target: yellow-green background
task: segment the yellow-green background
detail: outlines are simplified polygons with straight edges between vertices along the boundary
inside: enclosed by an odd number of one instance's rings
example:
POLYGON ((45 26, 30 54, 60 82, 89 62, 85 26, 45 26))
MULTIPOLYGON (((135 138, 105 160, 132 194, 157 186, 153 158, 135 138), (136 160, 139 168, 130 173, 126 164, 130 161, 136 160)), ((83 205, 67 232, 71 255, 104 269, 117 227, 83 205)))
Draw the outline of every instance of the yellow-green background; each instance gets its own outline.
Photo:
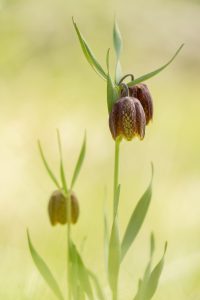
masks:
MULTIPOLYGON (((71 177, 86 128, 88 138, 86 159, 74 190, 79 199, 81 210, 80 221, 73 231, 73 237, 79 247, 85 241, 83 255, 87 264, 97 272, 109 297, 109 290, 106 284, 103 262, 103 204, 107 190, 107 207, 111 212, 114 145, 108 127, 105 84, 93 71, 84 58, 72 25, 71 16, 74 16, 90 45, 101 63, 105 66, 105 54, 108 47, 112 47, 112 30, 114 15, 116 13, 124 41, 122 64, 124 73, 133 72, 136 77, 157 68, 169 59, 181 43, 185 42, 185 47, 172 65, 158 76, 147 82, 153 96, 155 111, 154 122, 146 129, 146 136, 143 142, 135 140, 121 144, 120 182, 122 187, 120 203, 121 236, 137 200, 147 186, 150 176, 150 162, 154 161, 155 173, 152 203, 145 223, 132 249, 128 254, 123 264, 120 280, 120 299, 129 300, 135 293, 138 278, 142 275, 148 256, 149 236, 152 229, 156 236, 156 260, 161 256, 165 239, 169 242, 165 266, 155 300, 200 300, 200 294, 200 98, 199 94, 200 48, 200 1, 128 0, 122 1, 92 0, 0 0, 0 222, 0 299, 13 300, 55 299, 34 266, 28 250, 26 238, 26 228, 29 228, 34 244, 42 256, 46 259, 63 289, 65 288, 66 229, 59 226, 51 228, 46 210, 49 196, 55 188, 45 171, 38 153, 36 141, 40 138, 49 161, 54 170, 58 172, 58 153, 56 141, 56 128, 60 129, 63 142, 67 179, 71 177)), ((111 54, 114 59, 113 49, 111 54)))

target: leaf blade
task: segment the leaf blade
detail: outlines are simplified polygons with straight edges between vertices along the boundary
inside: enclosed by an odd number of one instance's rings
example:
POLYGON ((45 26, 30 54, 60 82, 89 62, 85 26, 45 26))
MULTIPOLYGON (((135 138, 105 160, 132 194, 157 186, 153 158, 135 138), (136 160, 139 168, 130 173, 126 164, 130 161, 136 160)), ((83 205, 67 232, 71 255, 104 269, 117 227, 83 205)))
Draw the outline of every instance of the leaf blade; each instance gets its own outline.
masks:
POLYGON ((81 149, 76 165, 73 175, 71 183, 71 189, 72 189, 79 174, 85 155, 86 149, 86 135, 85 133, 84 138, 81 149))
POLYGON ((128 83, 128 85, 129 87, 135 85, 139 83, 147 80, 156 75, 166 68, 166 67, 170 65, 179 53, 183 47, 185 45, 183 44, 182 44, 175 53, 174 55, 166 64, 159 68, 138 78, 128 83))
POLYGON ((43 278, 46 282, 50 288, 52 290, 59 300, 64 300, 64 298, 58 285, 49 268, 42 258, 35 249, 31 241, 30 236, 28 230, 27 231, 27 236, 29 248, 32 258, 36 266, 43 278))
POLYGON ((66 179, 64 168, 63 158, 62 151, 62 147, 60 133, 58 129, 57 130, 57 138, 59 151, 60 159, 60 176, 62 184, 62 186, 64 190, 64 191, 66 195, 68 191, 66 179))
POLYGON ((107 54, 106 60, 107 62, 107 68, 108 72, 107 79, 107 102, 108 112, 110 113, 112 109, 112 107, 118 97, 118 92, 117 88, 114 83, 110 75, 109 68, 109 53, 110 49, 108 49, 107 54))
POLYGON ((99 63, 95 57, 92 51, 89 47, 86 41, 83 37, 76 23, 72 17, 73 24, 77 34, 82 50, 88 62, 98 75, 100 75, 103 79, 107 79, 107 75, 100 64, 99 63))
POLYGON ((120 61, 120 57, 122 50, 122 39, 118 24, 117 23, 116 18, 115 20, 113 30, 113 42, 116 55, 116 59, 115 74, 115 82, 118 83, 122 77, 122 73, 120 61))
POLYGON ((163 268, 164 264, 164 260, 167 248, 167 241, 165 244, 164 251, 163 255, 161 259, 158 263, 154 268, 150 275, 150 276, 146 293, 146 300, 150 300, 152 298, 156 291, 159 281, 163 268))
POLYGON ((152 171, 150 183, 147 189, 138 202, 132 214, 123 237, 122 244, 122 255, 121 259, 122 261, 127 252, 132 244, 138 233, 143 223, 148 210, 151 199, 152 193, 152 189, 153 169, 153 164, 152 167, 152 171))
POLYGON ((50 177, 57 187, 59 189, 60 189, 60 185, 57 180, 49 166, 45 157, 44 154, 40 141, 38 139, 38 146, 40 154, 41 157, 44 165, 50 177))
MULTIPOLYGON (((77 249, 74 243, 71 240, 70 251, 73 255, 69 256, 72 257, 76 257, 78 270, 78 275, 79 283, 82 289, 87 295, 89 299, 93 300, 94 298, 92 289, 91 284, 89 278, 89 274, 87 269, 80 254, 77 249)), ((73 261, 72 262, 73 264, 73 261)))
POLYGON ((105 300, 105 296, 104 295, 103 290, 100 285, 99 281, 97 277, 92 271, 88 270, 88 273, 91 278, 93 281, 96 291, 97 295, 99 299, 100 300, 105 300))
POLYGON ((147 287, 149 280, 151 272, 151 267, 153 256, 155 249, 155 242, 153 233, 151 233, 150 240, 150 255, 149 260, 146 267, 144 274, 143 279, 140 279, 140 285, 139 283, 138 288, 135 298, 134 296, 134 300, 146 300, 146 293, 147 287))
POLYGON ((117 216, 115 216, 112 227, 110 239, 109 248, 108 267, 109 282, 112 292, 113 290, 113 295, 117 289, 118 283, 118 279, 120 264, 121 252, 121 248, 119 236, 119 231, 118 227, 117 216))

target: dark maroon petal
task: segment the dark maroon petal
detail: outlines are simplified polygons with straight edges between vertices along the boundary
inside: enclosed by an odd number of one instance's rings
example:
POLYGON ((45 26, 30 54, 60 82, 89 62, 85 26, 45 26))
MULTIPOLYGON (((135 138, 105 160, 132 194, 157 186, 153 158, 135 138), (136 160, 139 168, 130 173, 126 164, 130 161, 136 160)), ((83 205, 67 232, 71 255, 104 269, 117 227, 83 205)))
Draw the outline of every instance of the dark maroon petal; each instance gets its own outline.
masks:
POLYGON ((153 115, 153 103, 151 95, 148 88, 146 84, 140 83, 142 84, 139 84, 129 88, 130 96, 133 97, 137 98, 140 102, 144 110, 146 118, 146 124, 148 124, 151 119, 152 121, 153 115))
POLYGON ((142 106, 138 99, 131 97, 122 97, 114 104, 111 112, 109 118, 109 125, 111 133, 114 139, 115 139, 120 136, 126 139, 127 140, 132 140, 137 135, 140 139, 144 138, 146 122, 145 114, 142 106))
POLYGON ((118 106, 116 105, 114 105, 112 110, 109 116, 109 127, 114 140, 116 139, 119 134, 119 124, 118 126, 119 121, 119 117, 118 106))
POLYGON ((120 118, 120 131, 124 138, 128 140, 132 140, 136 133, 136 110, 135 108, 133 99, 130 97, 125 97, 121 99, 120 118))
POLYGON ((135 100, 136 116, 136 132, 139 137, 142 140, 143 139, 145 135, 145 131, 146 121, 145 113, 141 104, 136 98, 134 98, 135 100))

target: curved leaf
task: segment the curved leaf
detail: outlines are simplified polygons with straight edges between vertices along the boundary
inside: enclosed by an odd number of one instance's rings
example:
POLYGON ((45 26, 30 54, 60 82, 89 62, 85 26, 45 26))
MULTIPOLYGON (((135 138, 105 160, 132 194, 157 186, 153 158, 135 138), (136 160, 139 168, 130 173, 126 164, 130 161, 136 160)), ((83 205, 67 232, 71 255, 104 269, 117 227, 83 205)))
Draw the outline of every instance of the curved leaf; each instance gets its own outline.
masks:
POLYGON ((166 68, 167 66, 171 64, 173 60, 174 60, 181 50, 183 48, 184 44, 182 44, 178 49, 174 55, 170 60, 170 61, 166 63, 166 64, 159 68, 154 71, 153 71, 142 76, 128 83, 128 86, 132 86, 144 81, 145 81, 156 75, 166 68))
POLYGON ((107 75, 101 66, 98 62, 88 45, 86 41, 83 37, 81 33, 78 28, 78 27, 73 18, 72 17, 73 24, 77 34, 82 50, 88 62, 98 75, 100 75, 103 79, 107 79, 107 75))
POLYGON ((73 175, 71 184, 71 188, 73 188, 74 185, 80 171, 85 155, 86 149, 86 134, 85 134, 83 142, 79 156, 77 162, 73 175))
POLYGON ((116 19, 115 19, 113 31, 113 41, 116 55, 116 59, 115 76, 115 81, 117 84, 120 80, 122 76, 122 73, 120 61, 120 57, 122 50, 122 39, 118 25, 116 19))
POLYGON ((71 241, 70 250, 70 254, 71 252, 70 258, 73 265, 75 260, 77 267, 77 272, 78 278, 76 279, 80 281, 79 282, 81 288, 87 295, 89 299, 93 300, 94 298, 92 289, 91 284, 89 278, 89 274, 87 268, 86 268, 84 263, 79 252, 78 251, 74 243, 72 242, 71 241))
POLYGON ((136 296, 135 295, 134 300, 146 300, 146 292, 149 281, 150 276, 151 272, 151 268, 152 260, 155 249, 155 245, 154 236, 152 232, 150 239, 150 257, 144 273, 143 279, 140 279, 139 281, 138 290, 136 296))
POLYGON ((30 252, 34 262, 37 268, 44 279, 50 288, 52 290, 59 300, 64 300, 64 298, 58 285, 49 268, 47 265, 35 249, 31 241, 30 236, 28 230, 27 231, 27 235, 30 252))
POLYGON ((65 174, 63 161, 62 152, 62 147, 60 133, 58 129, 57 130, 57 136, 58 144, 60 159, 60 174, 62 185, 63 188, 65 193, 67 194, 68 190, 67 185, 65 174))
POLYGON ((164 259, 167 248, 167 241, 165 244, 164 251, 163 255, 161 259, 155 267, 151 273, 150 276, 147 287, 145 300, 150 300, 152 298, 156 291, 160 277, 164 264, 164 259))
POLYGON ((50 168, 48 164, 44 155, 40 141, 38 139, 38 146, 40 154, 41 157, 45 167, 50 177, 57 187, 59 189, 60 189, 60 185, 57 180, 50 168))
POLYGON ((112 109, 112 107, 115 102, 118 98, 118 90, 113 81, 110 75, 109 68, 109 53, 110 49, 108 49, 107 54, 106 60, 107 62, 107 68, 108 72, 107 79, 107 102, 108 112, 110 113, 112 109))
POLYGON ((152 174, 150 183, 147 189, 137 204, 132 214, 126 229, 122 242, 122 254, 121 259, 122 261, 124 257, 132 244, 138 233, 142 225, 148 210, 151 199, 152 193, 152 189, 153 169, 153 164, 152 167, 152 174))
POLYGON ((99 281, 97 277, 92 271, 88 270, 88 273, 91 278, 92 279, 96 290, 96 294, 97 294, 99 300, 105 300, 105 296, 104 295, 103 290, 100 285, 99 281))

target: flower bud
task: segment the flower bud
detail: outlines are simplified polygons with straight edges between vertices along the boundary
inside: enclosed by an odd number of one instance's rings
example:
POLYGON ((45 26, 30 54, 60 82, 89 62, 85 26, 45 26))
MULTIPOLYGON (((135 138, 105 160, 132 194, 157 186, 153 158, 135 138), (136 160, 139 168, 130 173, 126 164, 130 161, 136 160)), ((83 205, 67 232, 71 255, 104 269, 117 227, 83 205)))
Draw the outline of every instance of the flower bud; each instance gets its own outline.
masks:
MULTIPOLYGON (((50 221, 52 225, 56 225, 57 223, 64 224, 68 223, 67 200, 68 201, 69 201, 60 190, 55 190, 52 194, 50 198, 48 206, 48 210, 50 221)), ((73 192, 70 193, 71 207, 71 223, 74 224, 77 222, 79 215, 79 207, 77 198, 73 192)))
POLYGON ((109 124, 110 130, 114 140, 118 137, 122 137, 126 139, 127 140, 131 140, 136 136, 137 136, 141 139, 143 139, 145 134, 145 129, 146 123, 145 114, 142 106, 138 99, 137 99, 133 97, 126 96, 128 97, 123 97, 116 101, 109 116, 109 124))
MULTIPOLYGON (((133 97, 137 98, 140 102, 144 110, 146 119, 146 125, 148 124, 151 119, 152 121, 153 115, 153 103, 151 95, 148 88, 146 84, 141 83, 130 87, 129 88, 129 93, 131 97, 133 97)), ((122 95, 124 95, 125 91, 122 91, 122 95)))

